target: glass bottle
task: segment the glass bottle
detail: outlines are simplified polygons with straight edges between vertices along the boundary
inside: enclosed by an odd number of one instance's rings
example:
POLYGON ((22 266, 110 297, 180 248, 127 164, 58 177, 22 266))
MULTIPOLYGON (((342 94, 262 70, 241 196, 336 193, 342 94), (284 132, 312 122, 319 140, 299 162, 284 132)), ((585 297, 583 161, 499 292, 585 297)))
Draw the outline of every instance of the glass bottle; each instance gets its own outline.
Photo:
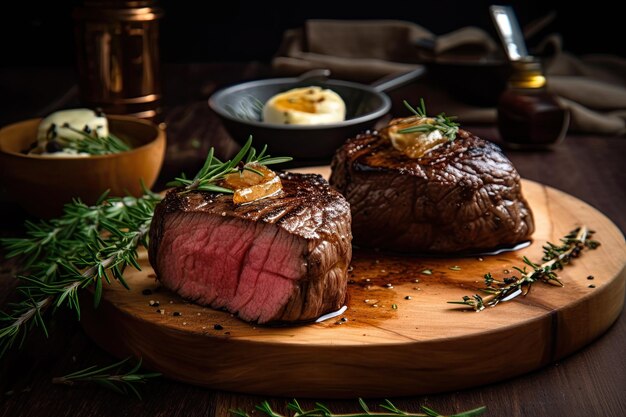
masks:
POLYGON ((498 105, 498 126, 502 140, 508 147, 522 149, 537 149, 548 148, 560 142, 565 136, 569 123, 569 112, 561 106, 554 94, 550 93, 546 87, 546 81, 540 61, 533 57, 527 57, 511 62, 512 74, 509 79, 507 87, 500 97, 498 105))
POLYGON ((82 103, 87 107, 103 109, 106 114, 125 114, 148 119, 157 119, 160 112, 161 95, 159 49, 158 44, 158 25, 163 13, 154 0, 85 0, 74 11, 76 34, 80 95, 82 103))

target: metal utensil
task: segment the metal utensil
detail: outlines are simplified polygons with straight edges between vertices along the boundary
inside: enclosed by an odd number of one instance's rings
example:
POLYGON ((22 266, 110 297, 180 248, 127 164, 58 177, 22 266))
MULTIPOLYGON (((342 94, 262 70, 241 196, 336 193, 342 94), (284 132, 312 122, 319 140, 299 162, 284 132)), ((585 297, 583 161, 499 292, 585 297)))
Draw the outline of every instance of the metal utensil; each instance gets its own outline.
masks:
POLYGON ((489 7, 490 13, 499 36, 504 46, 505 51, 510 61, 521 61, 529 56, 525 41, 524 36, 512 7, 508 6, 493 5, 489 7))

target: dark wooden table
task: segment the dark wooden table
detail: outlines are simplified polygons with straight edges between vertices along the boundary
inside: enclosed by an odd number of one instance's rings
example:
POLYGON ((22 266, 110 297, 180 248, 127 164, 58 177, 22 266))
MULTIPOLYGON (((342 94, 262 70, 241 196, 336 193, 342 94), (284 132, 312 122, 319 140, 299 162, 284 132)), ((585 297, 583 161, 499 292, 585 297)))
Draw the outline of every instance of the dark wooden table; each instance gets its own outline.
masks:
MULTIPOLYGON (((154 380, 142 387, 143 401, 92 387, 70 388, 51 384, 51 378, 94 364, 110 364, 114 359, 91 342, 71 314, 60 310, 53 317, 49 340, 35 331, 19 351, 13 351, 0 361, 0 417, 29 416, 226 416, 231 408, 251 409, 265 398, 228 392, 212 391, 165 379, 154 380)), ((443 413, 452 413, 484 405, 488 406, 487 416, 626 416, 626 321, 622 315, 604 336, 572 356, 536 372, 499 383, 458 392, 394 399, 399 408, 417 412, 420 405, 426 405, 443 413)), ((216 147, 218 156, 228 157, 238 148, 206 106, 206 98, 221 84, 268 75, 265 66, 252 64, 170 65, 165 67, 165 119, 168 125, 168 153, 159 185, 183 168, 188 172, 194 171, 211 145, 216 147)), ((571 135, 552 152, 506 152, 522 176, 555 187, 586 201, 606 214, 622 231, 626 230, 626 138, 588 135, 571 135)), ((26 118, 43 115, 56 109, 77 104, 75 81, 72 69, 54 68, 43 69, 12 68, 0 70, 0 125, 26 118)), ((421 96, 427 97, 436 109, 445 105, 445 97, 426 80, 392 93, 395 110, 403 97, 414 100, 421 96)), ((0 235, 19 235, 25 215, 11 202, 0 201, 0 235)), ((15 263, 0 258, 0 308, 5 308, 15 284, 15 263)), ((339 412, 356 411, 356 400, 324 401, 339 412)), ((469 129, 482 136, 497 140, 497 131, 491 126, 476 126, 469 129)), ((283 412, 287 399, 273 398, 269 401, 283 412)), ((303 399, 302 404, 311 405, 312 401, 303 399)))

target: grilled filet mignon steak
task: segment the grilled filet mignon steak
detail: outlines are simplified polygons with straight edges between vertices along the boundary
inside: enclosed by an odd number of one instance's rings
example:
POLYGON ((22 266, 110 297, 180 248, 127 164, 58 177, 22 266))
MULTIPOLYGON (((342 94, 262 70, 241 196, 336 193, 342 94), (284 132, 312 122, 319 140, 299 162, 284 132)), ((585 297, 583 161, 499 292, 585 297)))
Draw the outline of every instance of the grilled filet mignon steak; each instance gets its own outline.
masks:
POLYGON ((158 278, 164 286, 192 301, 237 314, 243 320, 260 323, 304 321, 313 319, 342 307, 347 293, 347 269, 352 256, 349 205, 320 175, 280 174, 283 190, 280 195, 237 206, 232 202, 232 196, 198 191, 186 193, 171 190, 156 208, 150 232, 149 258, 158 278))
POLYGON ((460 129, 456 139, 433 149, 422 157, 413 159, 395 149, 387 139, 375 132, 362 134, 346 142, 336 153, 332 162, 332 174, 329 182, 342 193, 350 203, 352 215, 352 231, 355 245, 412 253, 449 253, 490 249, 500 246, 515 244, 529 239, 534 229, 532 213, 521 192, 519 174, 497 146, 460 129))

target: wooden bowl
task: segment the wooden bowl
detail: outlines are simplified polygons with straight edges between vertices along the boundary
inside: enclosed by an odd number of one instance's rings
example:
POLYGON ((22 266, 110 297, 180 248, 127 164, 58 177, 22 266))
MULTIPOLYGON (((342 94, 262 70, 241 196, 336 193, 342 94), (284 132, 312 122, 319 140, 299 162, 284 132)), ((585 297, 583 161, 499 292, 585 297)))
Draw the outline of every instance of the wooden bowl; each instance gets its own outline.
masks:
POLYGON ((122 153, 81 158, 26 155, 22 153, 36 139, 37 129, 41 119, 32 119, 12 124, 0 129, 0 182, 10 198, 20 205, 28 212, 38 217, 50 218, 61 214, 63 205, 78 197, 87 204, 93 204, 108 188, 111 196, 142 195, 141 179, 148 188, 153 185, 159 173, 165 153, 165 132, 153 123, 132 117, 108 115, 110 131, 128 142, 134 149, 122 153))

